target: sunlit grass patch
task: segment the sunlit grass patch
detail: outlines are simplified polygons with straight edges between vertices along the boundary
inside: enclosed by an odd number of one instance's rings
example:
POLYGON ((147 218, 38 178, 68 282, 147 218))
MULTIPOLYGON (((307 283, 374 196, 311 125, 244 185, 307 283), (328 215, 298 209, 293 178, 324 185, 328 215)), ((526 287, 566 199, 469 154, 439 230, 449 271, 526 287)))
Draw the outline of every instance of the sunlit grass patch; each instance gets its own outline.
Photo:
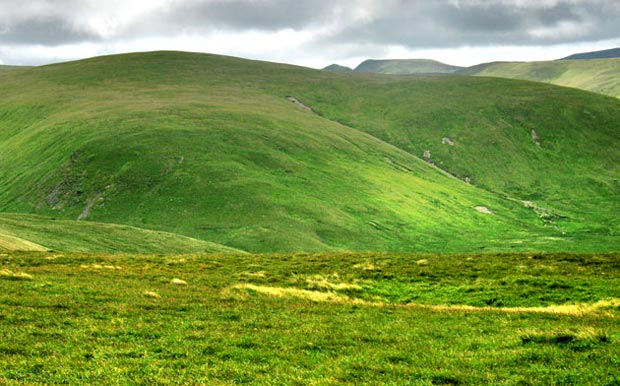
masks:
POLYGON ((24 280, 32 280, 33 276, 30 274, 23 272, 13 272, 7 269, 4 269, 0 270, 0 278, 2 278, 6 280, 17 280, 15 281, 24 280))
POLYGON ((258 271, 256 272, 242 272, 242 274, 241 275, 252 278, 265 278, 266 276, 266 272, 264 271, 258 271))
POLYGON ((338 294, 333 292, 326 292, 318 291, 287 287, 278 287, 262 286, 250 284, 239 284, 232 287, 227 291, 225 289, 224 293, 229 293, 230 290, 244 290, 270 296, 284 298, 288 297, 309 300, 315 302, 347 303, 354 304, 364 304, 368 303, 359 299, 352 299, 345 295, 338 294))
POLYGON ((145 297, 156 299, 160 299, 161 297, 158 293, 153 291, 146 290, 141 294, 145 297))
POLYGON ((374 263, 370 261, 366 261, 368 262, 360 263, 353 265, 353 268, 359 269, 365 271, 380 271, 381 267, 374 263))
POLYGON ((106 264, 108 265, 96 264, 98 263, 94 263, 89 265, 85 264, 80 265, 80 268, 84 269, 105 270, 122 270, 121 266, 112 265, 106 264))
POLYGON ((306 283, 310 289, 327 290, 339 291, 354 290, 360 290, 363 288, 361 286, 355 283, 348 283, 340 282, 340 278, 337 274, 333 274, 329 276, 315 275, 305 280, 306 283))

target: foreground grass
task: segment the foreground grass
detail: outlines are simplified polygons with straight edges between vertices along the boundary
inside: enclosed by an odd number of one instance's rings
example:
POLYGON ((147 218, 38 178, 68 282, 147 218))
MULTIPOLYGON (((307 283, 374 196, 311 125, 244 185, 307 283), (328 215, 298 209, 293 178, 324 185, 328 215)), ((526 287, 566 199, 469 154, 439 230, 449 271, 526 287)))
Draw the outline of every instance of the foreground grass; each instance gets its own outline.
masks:
POLYGON ((620 255, 523 254, 517 255, 406 255, 388 254, 132 256, 24 252, 0 254, 0 383, 7 384, 345 384, 616 384, 620 383, 619 306, 620 255))

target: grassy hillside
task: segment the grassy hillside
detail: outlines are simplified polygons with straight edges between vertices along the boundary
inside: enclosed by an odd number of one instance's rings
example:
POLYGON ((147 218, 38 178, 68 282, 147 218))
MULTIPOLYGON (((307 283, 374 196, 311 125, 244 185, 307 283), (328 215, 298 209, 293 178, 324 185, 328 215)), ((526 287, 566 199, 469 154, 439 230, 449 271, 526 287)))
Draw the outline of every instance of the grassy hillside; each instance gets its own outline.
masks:
POLYGON ((368 59, 356 67, 354 71, 363 72, 387 74, 399 75, 416 74, 440 74, 453 73, 462 68, 457 66, 448 65, 434 60, 426 59, 398 59, 378 60, 368 59))
POLYGON ((0 76, 3 74, 15 71, 15 70, 26 69, 30 67, 22 66, 14 66, 4 65, 0 65, 0 76))
POLYGON ((398 384, 521 385, 587 384, 613 385, 619 381, 620 336, 618 287, 620 283, 619 255, 530 254, 526 255, 442 255, 350 254, 239 256, 124 256, 29 253, 0 254, 0 381, 5 385, 43 384, 100 385, 151 384, 184 385, 274 384, 359 385, 398 384))
POLYGON ((457 72, 459 74, 521 79, 555 84, 561 86, 572 87, 599 93, 616 97, 620 97, 620 58, 612 58, 608 59, 574 60, 566 60, 535 62, 496 62, 476 66, 457 72))
POLYGON ((618 250, 620 227, 618 218, 618 125, 620 112, 618 100, 568 89, 511 80, 456 77, 389 77, 365 74, 341 74, 219 56, 170 52, 158 52, 104 57, 36 68, 0 78, 4 96, 0 100, 0 210, 42 214, 64 219, 115 223, 171 232, 255 252, 309 250, 462 251, 491 250, 618 250), (537 146, 529 131, 534 127, 540 137, 537 146), (428 163, 423 160, 426 149, 432 154, 428 163))
POLYGON ((170 233, 153 231, 122 225, 66 220, 31 215, 17 214, 0 214, 0 250, 20 250, 43 251, 47 250, 110 253, 143 253, 147 254, 156 253, 239 253, 239 250, 208 242, 170 233))

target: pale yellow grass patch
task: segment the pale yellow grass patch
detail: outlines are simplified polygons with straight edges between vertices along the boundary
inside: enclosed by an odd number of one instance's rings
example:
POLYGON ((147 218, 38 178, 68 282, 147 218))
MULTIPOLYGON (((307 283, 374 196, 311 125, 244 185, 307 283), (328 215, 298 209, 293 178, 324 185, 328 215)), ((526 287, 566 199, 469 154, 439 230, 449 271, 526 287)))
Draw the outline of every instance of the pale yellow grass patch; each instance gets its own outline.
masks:
POLYGON ((428 260, 426 259, 420 259, 422 260, 417 260, 416 263, 418 266, 424 266, 428 265, 428 260))
POLYGON ((8 279, 17 280, 32 280, 33 276, 30 274, 23 272, 13 272, 10 270, 6 269, 2 269, 1 271, 0 269, 0 276, 1 276, 8 279))
POLYGON ((143 292, 143 296, 150 298, 158 299, 162 297, 157 293, 153 291, 150 291, 146 290, 143 292))
POLYGON ((368 261, 369 262, 359 263, 354 265, 353 268, 360 269, 366 271, 371 271, 380 270, 381 268, 376 265, 372 262, 368 261))
POLYGON ((262 286, 250 284, 240 284, 232 287, 233 290, 248 290, 262 294, 280 298, 289 297, 309 300, 315 302, 347 303, 364 304, 365 301, 357 299, 353 299, 346 296, 337 294, 332 292, 325 292, 292 288, 262 286))
POLYGON ((97 270, 103 270, 101 269, 110 270, 122 270, 122 267, 118 266, 110 265, 103 265, 94 263, 90 265, 81 264, 80 267, 82 269, 89 269, 89 268, 97 270))
POLYGON ((176 278, 173 278, 170 282, 170 284, 182 286, 185 286, 189 284, 184 280, 176 278))
MULTIPOLYGON (((345 283, 339 282, 335 283, 329 278, 318 275, 312 277, 305 280, 309 287, 314 289, 329 290, 360 290, 363 288, 357 284, 353 283, 345 283)), ((331 278, 338 280, 338 275, 334 274, 331 278)))
POLYGON ((557 305, 542 307, 483 307, 464 305, 435 305, 411 303, 405 304, 393 304, 380 301, 368 301, 350 297, 332 292, 326 292, 287 287, 275 287, 254 285, 245 283, 233 286, 223 291, 224 294, 230 294, 230 290, 248 290, 262 294, 281 298, 286 297, 305 299, 317 302, 327 302, 345 304, 354 304, 378 307, 388 307, 420 308, 441 311, 476 312, 524 313, 533 313, 578 316, 593 314, 602 314, 609 317, 616 317, 613 313, 605 311, 607 309, 620 307, 620 298, 602 300, 595 303, 588 303, 557 305))
POLYGON ((266 272, 264 271, 259 271, 257 272, 242 272, 242 275, 249 277, 261 278, 265 278, 266 276, 266 272))

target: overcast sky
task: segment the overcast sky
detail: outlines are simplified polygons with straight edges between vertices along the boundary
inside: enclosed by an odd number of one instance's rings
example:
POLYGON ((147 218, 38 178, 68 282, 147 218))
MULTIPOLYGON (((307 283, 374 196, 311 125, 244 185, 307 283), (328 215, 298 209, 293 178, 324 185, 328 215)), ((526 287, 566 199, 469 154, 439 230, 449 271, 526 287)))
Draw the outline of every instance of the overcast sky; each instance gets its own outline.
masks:
POLYGON ((303 65, 318 68, 335 63, 354 67, 366 58, 430 58, 456 65, 468 65, 497 60, 543 60, 554 59, 578 52, 620 47, 620 0, 0 0, 0 64, 14 64, 35 65, 122 52, 162 50, 178 50, 215 53, 303 65))

